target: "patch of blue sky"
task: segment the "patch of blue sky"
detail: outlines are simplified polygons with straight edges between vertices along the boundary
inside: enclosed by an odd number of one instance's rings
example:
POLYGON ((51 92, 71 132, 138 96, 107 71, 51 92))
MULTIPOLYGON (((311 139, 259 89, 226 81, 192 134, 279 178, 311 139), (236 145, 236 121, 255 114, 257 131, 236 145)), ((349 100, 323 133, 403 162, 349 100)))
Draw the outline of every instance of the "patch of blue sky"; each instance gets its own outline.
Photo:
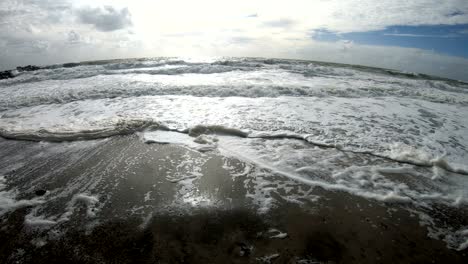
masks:
POLYGON ((319 41, 330 41, 349 40, 359 44, 397 46, 401 47, 418 48, 428 50, 443 54, 468 58, 468 24, 461 24, 459 25, 442 25, 420 26, 393 26, 389 27, 384 30, 363 32, 341 33, 332 32, 325 29, 313 31, 312 38, 319 41))

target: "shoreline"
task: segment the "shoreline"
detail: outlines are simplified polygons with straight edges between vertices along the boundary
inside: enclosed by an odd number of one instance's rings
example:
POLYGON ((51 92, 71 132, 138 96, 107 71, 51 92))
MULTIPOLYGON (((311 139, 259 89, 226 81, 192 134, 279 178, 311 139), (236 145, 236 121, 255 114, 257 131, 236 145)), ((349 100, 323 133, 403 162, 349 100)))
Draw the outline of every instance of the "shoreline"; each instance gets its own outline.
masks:
MULTIPOLYGON (((146 144, 134 135, 82 142, 49 143, 0 140, 1 153, 0 170, 6 180, 5 194, 13 201, 42 201, 36 205, 14 208, 1 215, 0 234, 0 263, 50 263, 67 261, 71 263, 124 262, 155 263, 381 263, 467 263, 468 249, 457 251, 448 249, 444 241, 428 238, 428 229, 420 224, 420 216, 411 213, 400 204, 379 202, 363 198, 339 191, 328 191, 319 187, 312 187, 239 160, 210 152, 201 152, 174 144, 146 144), (36 196, 36 190, 46 190, 45 196, 36 196)), ((429 214, 439 214, 437 219, 459 226, 467 225, 468 210, 462 208, 456 209, 440 206, 429 214)))

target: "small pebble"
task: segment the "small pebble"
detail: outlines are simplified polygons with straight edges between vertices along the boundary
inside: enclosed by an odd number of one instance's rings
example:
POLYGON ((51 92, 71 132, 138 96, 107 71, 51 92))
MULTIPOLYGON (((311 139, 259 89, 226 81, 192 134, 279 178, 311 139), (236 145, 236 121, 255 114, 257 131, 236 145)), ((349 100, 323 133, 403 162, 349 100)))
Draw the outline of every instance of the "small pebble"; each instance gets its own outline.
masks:
POLYGON ((36 190, 35 193, 37 196, 43 196, 46 192, 46 190, 40 189, 38 190, 36 190))

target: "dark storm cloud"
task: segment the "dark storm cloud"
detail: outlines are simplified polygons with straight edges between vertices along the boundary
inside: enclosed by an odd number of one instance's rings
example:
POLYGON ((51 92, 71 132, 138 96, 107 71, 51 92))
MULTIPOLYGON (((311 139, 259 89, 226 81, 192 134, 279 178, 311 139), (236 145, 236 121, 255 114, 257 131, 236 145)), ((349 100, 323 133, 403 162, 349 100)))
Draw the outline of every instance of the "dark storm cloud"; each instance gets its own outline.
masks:
POLYGON ((94 25, 96 29, 105 32, 113 31, 126 28, 132 25, 131 15, 127 7, 120 10, 118 10, 110 6, 106 6, 102 8, 93 8, 89 7, 80 9, 78 11, 78 18, 81 23, 94 25))

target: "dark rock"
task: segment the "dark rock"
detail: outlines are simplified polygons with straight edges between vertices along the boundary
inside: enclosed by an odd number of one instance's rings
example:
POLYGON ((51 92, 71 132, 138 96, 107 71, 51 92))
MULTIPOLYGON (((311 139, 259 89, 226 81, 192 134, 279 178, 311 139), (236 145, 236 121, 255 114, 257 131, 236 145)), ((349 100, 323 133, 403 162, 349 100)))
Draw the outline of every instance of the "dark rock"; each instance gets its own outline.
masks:
POLYGON ((4 79, 13 78, 14 76, 12 72, 10 71, 12 70, 6 70, 8 71, 4 71, 0 72, 0 79, 4 79))
POLYGON ((80 65, 80 63, 64 63, 62 66, 62 67, 67 68, 76 67, 80 65))
POLYGON ((24 71, 35 71, 40 69, 40 67, 32 65, 28 65, 23 67, 19 66, 16 69, 21 72, 24 71))
POLYGON ((46 192, 46 190, 40 189, 38 190, 36 190, 35 193, 37 196, 43 196, 46 192))

